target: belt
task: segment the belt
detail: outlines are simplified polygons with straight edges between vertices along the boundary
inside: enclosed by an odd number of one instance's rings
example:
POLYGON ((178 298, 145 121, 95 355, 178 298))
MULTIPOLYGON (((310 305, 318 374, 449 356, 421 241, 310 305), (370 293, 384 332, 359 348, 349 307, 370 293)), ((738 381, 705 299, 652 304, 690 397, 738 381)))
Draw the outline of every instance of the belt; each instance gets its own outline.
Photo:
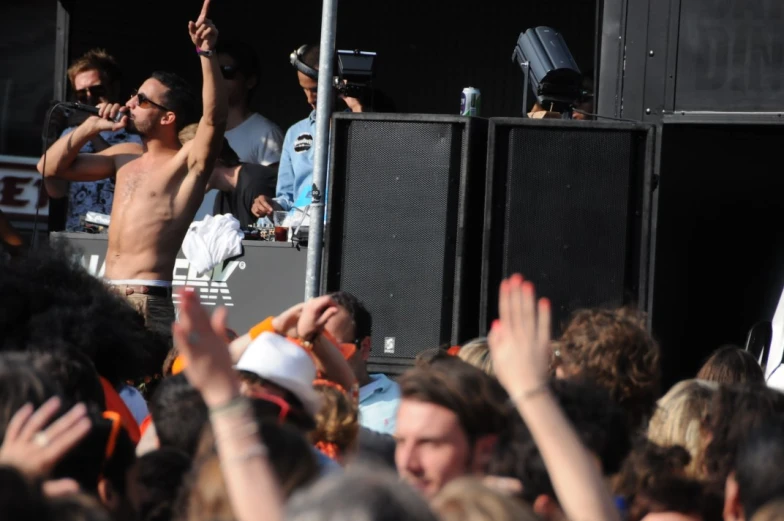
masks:
POLYGON ((133 285, 127 285, 125 288, 125 295, 131 295, 136 293, 162 297, 170 297, 172 294, 172 286, 155 286, 133 285))

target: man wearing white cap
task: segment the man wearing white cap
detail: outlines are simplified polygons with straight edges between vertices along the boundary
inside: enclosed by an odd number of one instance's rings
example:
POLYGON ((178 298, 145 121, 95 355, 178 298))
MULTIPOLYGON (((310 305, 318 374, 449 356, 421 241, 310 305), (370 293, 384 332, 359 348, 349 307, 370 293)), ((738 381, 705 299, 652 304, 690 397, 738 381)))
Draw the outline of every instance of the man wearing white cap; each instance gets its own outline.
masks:
MULTIPOLYGON (((240 392, 245 395, 258 397, 258 393, 273 395, 283 399, 291 408, 284 421, 305 431, 311 430, 315 425, 314 417, 321 407, 321 400, 311 384, 316 377, 316 367, 310 355, 306 350, 282 336, 271 332, 264 332, 253 340, 242 355, 235 367, 239 372, 241 383, 240 392)), ((316 456, 323 475, 339 470, 341 466, 314 448, 313 451, 316 456)))

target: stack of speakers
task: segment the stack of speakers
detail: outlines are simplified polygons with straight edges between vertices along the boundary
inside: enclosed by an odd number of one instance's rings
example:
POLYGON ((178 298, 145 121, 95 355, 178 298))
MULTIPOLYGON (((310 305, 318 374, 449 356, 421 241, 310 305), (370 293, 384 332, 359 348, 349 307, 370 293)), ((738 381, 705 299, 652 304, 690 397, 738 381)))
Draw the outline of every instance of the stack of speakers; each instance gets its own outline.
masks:
POLYGON ((370 309, 374 319, 371 362, 375 368, 395 372, 409 366, 416 355, 425 349, 460 343, 485 333, 497 313, 497 292, 501 279, 518 271, 535 283, 539 292, 552 300, 556 327, 578 308, 630 304, 643 310, 648 308, 654 140, 655 128, 643 124, 516 119, 489 119, 426 115, 336 114, 333 124, 327 225, 322 292, 344 290, 356 294, 370 309))

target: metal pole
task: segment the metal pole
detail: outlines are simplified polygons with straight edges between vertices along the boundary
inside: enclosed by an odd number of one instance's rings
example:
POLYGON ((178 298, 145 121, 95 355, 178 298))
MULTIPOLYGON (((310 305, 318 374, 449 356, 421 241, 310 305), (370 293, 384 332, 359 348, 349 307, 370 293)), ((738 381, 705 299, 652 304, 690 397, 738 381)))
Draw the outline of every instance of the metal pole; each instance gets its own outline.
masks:
POLYGON ((522 117, 524 118, 528 117, 527 104, 528 96, 530 89, 530 64, 527 60, 522 64, 522 68, 524 73, 523 96, 522 117))
POLYGON ((305 300, 318 296, 319 291, 323 248, 324 202, 329 146, 329 136, 333 97, 332 79, 333 75, 333 59, 335 52, 337 9, 337 0, 323 0, 317 99, 312 201, 309 211, 310 215, 306 275, 305 300))

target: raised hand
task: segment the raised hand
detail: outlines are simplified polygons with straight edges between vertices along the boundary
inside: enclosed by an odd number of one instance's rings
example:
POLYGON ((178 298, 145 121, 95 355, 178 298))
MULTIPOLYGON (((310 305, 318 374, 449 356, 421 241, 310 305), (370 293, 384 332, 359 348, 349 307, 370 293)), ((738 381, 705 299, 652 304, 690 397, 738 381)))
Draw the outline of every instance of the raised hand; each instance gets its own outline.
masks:
POLYGON ((200 303, 198 296, 195 292, 186 289, 179 292, 180 306, 179 322, 173 324, 172 329, 174 342, 185 363, 184 373, 191 384, 200 391, 208 407, 225 403, 237 395, 239 391, 239 384, 232 368, 232 361, 229 353, 226 332, 226 308, 220 307, 210 317, 200 303))
POLYGON ((542 298, 537 303, 533 283, 523 280, 522 275, 516 274, 502 282, 499 291, 499 319, 494 322, 488 339, 493 365, 497 378, 511 396, 514 397, 543 385, 548 381, 548 368, 550 356, 550 327, 551 317, 549 300, 542 298))
POLYGON ((92 426, 84 404, 78 404, 50 425, 46 425, 60 408, 61 402, 59 398, 52 397, 36 410, 30 404, 26 404, 13 415, 8 425, 3 443, 0 447, 0 464, 14 466, 26 475, 35 478, 46 478, 56 464, 72 448, 87 435, 92 426))
POLYGON ((311 340, 322 331, 328 320, 338 313, 339 309, 330 296, 327 295, 311 299, 305 303, 303 308, 296 328, 297 336, 302 339, 311 340))
POLYGON ((199 49, 205 51, 214 51, 217 43, 218 31, 212 21, 207 18, 210 2, 210 0, 204 0, 201 12, 196 22, 189 21, 188 26, 189 34, 195 46, 199 49))
POLYGON ((297 338, 297 326, 304 307, 304 303, 299 303, 289 308, 273 318, 272 323, 273 329, 280 334, 292 338, 297 338))

